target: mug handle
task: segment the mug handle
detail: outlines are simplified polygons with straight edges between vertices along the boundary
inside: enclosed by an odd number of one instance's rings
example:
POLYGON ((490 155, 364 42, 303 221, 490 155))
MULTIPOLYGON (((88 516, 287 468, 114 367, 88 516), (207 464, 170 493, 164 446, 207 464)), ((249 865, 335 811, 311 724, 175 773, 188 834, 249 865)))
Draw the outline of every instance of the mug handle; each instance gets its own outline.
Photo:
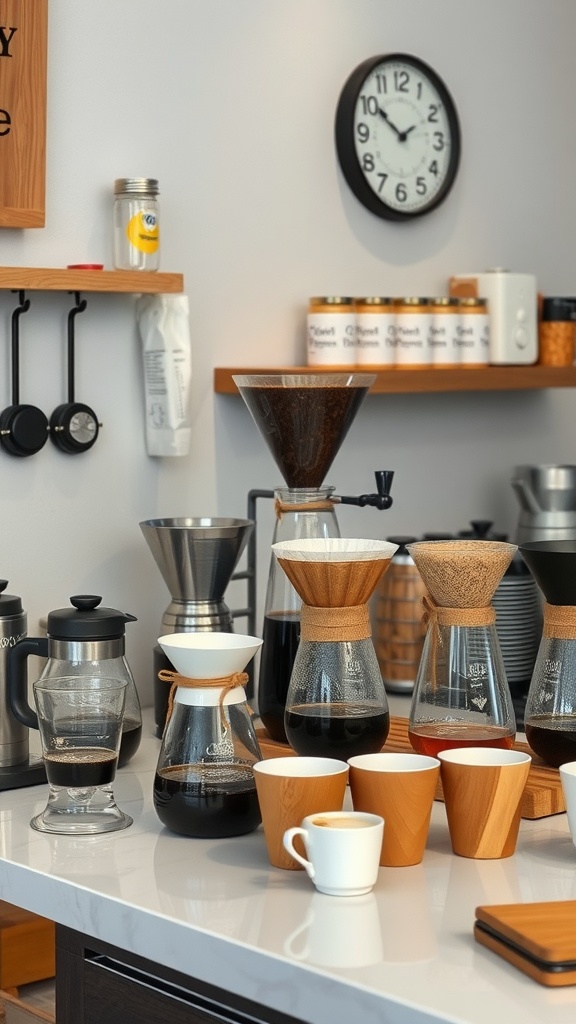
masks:
POLYGON ((283 844, 286 851, 305 868, 306 872, 313 881, 314 877, 314 869, 312 863, 308 860, 301 856, 293 846, 293 839, 298 835, 302 835, 305 844, 307 836, 306 830, 300 827, 294 827, 289 829, 284 833, 283 840, 283 844))

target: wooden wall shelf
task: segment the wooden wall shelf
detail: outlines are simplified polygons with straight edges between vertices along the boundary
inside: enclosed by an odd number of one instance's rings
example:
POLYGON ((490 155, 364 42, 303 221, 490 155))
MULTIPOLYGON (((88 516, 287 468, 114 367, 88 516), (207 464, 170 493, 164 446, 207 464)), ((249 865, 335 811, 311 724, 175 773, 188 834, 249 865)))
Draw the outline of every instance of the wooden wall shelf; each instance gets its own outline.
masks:
POLYGON ((183 291, 183 275, 176 273, 96 270, 73 270, 52 268, 0 267, 0 289, 21 290, 99 292, 104 293, 179 293, 183 291))
POLYGON ((371 394, 410 393, 466 391, 519 390, 555 388, 576 388, 576 366, 556 368, 536 365, 532 366, 495 366, 473 369, 438 369, 428 368, 409 370, 394 368, 388 370, 366 367, 295 367, 271 368, 251 367, 214 369, 214 392, 220 394, 239 394, 231 375, 240 374, 286 374, 334 372, 371 372, 377 374, 376 380, 370 390, 371 394))

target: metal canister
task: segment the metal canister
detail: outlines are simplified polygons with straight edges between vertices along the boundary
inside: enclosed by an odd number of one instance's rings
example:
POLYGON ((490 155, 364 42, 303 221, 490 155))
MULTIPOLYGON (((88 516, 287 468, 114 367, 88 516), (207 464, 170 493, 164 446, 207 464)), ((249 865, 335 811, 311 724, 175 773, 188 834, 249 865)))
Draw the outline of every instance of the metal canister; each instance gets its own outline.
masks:
POLYGON ((132 270, 157 271, 160 263, 158 198, 159 191, 158 180, 149 178, 121 178, 114 181, 114 268, 121 270, 132 270))
POLYGON ((460 355, 459 361, 462 366, 473 367, 487 366, 489 362, 490 350, 489 318, 487 300, 483 298, 466 297, 459 299, 460 319, 458 327, 458 347, 460 355))
POLYGON ((394 304, 396 317, 396 365, 403 368, 419 368, 431 365, 431 357, 429 340, 430 324, 430 302, 428 298, 407 297, 396 299, 394 304))
POLYGON ((395 362, 395 313, 393 299, 385 297, 369 297, 356 298, 357 350, 357 361, 358 365, 385 366, 393 366, 395 362))
POLYGON ((390 693, 410 694, 413 690, 422 652, 426 630, 422 617, 422 599, 426 590, 417 568, 407 549, 407 545, 418 539, 411 536, 394 536, 386 539, 399 546, 387 571, 381 579, 374 595, 372 608, 373 640, 385 688, 390 693))
POLYGON ((319 296, 310 299, 307 320, 308 365, 350 366, 356 364, 357 348, 356 315, 355 303, 353 297, 331 296, 319 296))
POLYGON ((5 580, 0 580, 0 768, 21 764, 27 760, 29 751, 28 729, 16 719, 11 710, 8 697, 7 674, 7 661, 8 651, 27 635, 27 618, 20 597, 4 593, 9 582, 5 580))

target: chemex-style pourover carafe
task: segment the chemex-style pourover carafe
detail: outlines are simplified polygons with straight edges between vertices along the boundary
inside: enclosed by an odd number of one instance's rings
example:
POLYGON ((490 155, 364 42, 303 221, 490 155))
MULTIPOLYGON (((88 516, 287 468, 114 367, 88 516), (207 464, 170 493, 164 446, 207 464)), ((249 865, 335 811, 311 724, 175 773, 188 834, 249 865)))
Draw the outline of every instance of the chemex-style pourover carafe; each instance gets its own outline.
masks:
POLYGON ((428 626, 412 699, 408 732, 412 747, 419 753, 435 756, 441 750, 471 746, 512 747, 515 738, 516 722, 495 623, 496 617, 491 599, 516 550, 516 546, 505 542, 472 540, 450 540, 446 541, 422 541, 407 545, 427 590, 423 603, 428 626))
POLYGON ((526 737, 532 750, 547 763, 556 767, 576 759, 576 541, 572 540, 538 541, 521 544, 519 549, 545 598, 542 636, 529 688, 524 717, 526 737))
POLYGON ((263 643, 259 638, 238 634, 216 633, 165 634, 158 641, 176 671, 161 670, 162 679, 171 686, 167 720, 154 780, 154 806, 160 820, 171 831, 191 837, 208 838, 235 836, 253 831, 262 822, 254 779, 253 766, 261 757, 244 688, 249 677, 243 670, 263 643))
MULTIPOLYGON (((140 522, 140 528, 171 595, 171 600, 162 617, 161 634, 188 632, 233 632, 232 614, 224 599, 226 589, 254 528, 253 520, 225 517, 180 517, 152 519, 140 522)), ((153 676, 156 735, 162 737, 166 717, 169 687, 158 678, 159 671, 174 668, 158 643, 153 650, 153 676)))
POLYGON ((62 677, 92 677, 115 678, 126 681, 126 689, 120 751, 118 765, 123 766, 134 756, 140 744, 142 732, 142 718, 140 704, 134 680, 125 655, 125 623, 135 620, 135 616, 115 609, 100 606, 102 597, 94 595, 78 595, 70 598, 70 606, 50 611, 47 618, 47 636, 39 638, 26 637, 14 645, 8 653, 7 670, 10 703, 14 717, 30 728, 37 728, 36 716, 28 704, 27 659, 29 655, 48 659, 40 676, 40 680, 55 679, 62 677))
MULTIPOLYGON (((314 374, 238 375, 233 378, 286 483, 274 491, 276 519, 273 544, 294 540, 320 538, 340 538, 340 533, 334 509, 337 503, 369 505, 386 510, 393 502, 389 494, 393 473, 384 471, 376 472, 378 493, 351 498, 334 495, 334 487, 324 485, 325 478, 375 377, 371 374, 343 373, 312 373, 314 374)), ((264 611, 263 641, 258 688, 258 707, 261 720, 271 738, 285 744, 284 714, 289 681, 299 643, 301 598, 272 555, 264 611)))
POLYGON ((278 561, 302 599, 300 642, 294 662, 286 700, 285 728, 288 741, 297 754, 347 759, 360 754, 378 752, 382 747, 389 732, 389 712, 387 699, 372 639, 368 602, 382 574, 388 567, 397 546, 385 541, 357 539, 311 539, 274 544, 273 549, 278 561))

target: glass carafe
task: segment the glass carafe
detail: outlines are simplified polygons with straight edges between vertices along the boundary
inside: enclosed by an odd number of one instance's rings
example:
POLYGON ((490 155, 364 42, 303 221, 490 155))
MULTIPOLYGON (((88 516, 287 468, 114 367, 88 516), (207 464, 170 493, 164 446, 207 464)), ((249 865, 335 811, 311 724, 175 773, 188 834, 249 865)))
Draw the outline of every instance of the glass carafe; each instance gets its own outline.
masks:
MULTIPOLYGON (((272 740, 287 743, 284 721, 287 692, 300 637, 300 621, 302 600, 272 553, 265 605, 262 648, 258 689, 258 710, 263 724, 272 740)), ((275 490, 276 523, 273 544, 294 540, 317 538, 338 538, 340 533, 331 496, 335 488, 326 486, 321 488, 279 488, 275 490)))
POLYGON ((162 670, 161 679, 172 684, 167 719, 155 775, 153 793, 155 810, 162 823, 173 832, 192 837, 213 838, 241 835, 257 828, 261 820, 252 767, 261 757, 244 688, 249 676, 242 671, 263 642, 255 637, 227 633, 195 634, 167 634, 159 639, 159 644, 177 671, 162 670))
POLYGON ((396 545, 381 541, 328 539, 290 542, 273 546, 279 562, 303 599, 301 637, 292 672, 286 701, 285 726, 288 741, 297 754, 347 759, 358 754, 376 752, 382 748, 389 732, 389 712, 387 699, 371 635, 368 601, 380 577, 388 566, 396 545))
POLYGON ((407 545, 427 589, 424 604, 428 627, 416 680, 409 718, 409 736, 412 747, 419 753, 435 756, 441 750, 470 746, 512 747, 516 731, 516 721, 495 623, 496 616, 490 600, 516 549, 514 545, 497 542, 466 540, 421 542, 407 545))
POLYGON ((519 550, 545 597, 543 631, 528 693, 524 717, 526 737, 532 750, 548 764, 556 767, 576 759, 576 541, 541 541, 520 545, 519 550))

